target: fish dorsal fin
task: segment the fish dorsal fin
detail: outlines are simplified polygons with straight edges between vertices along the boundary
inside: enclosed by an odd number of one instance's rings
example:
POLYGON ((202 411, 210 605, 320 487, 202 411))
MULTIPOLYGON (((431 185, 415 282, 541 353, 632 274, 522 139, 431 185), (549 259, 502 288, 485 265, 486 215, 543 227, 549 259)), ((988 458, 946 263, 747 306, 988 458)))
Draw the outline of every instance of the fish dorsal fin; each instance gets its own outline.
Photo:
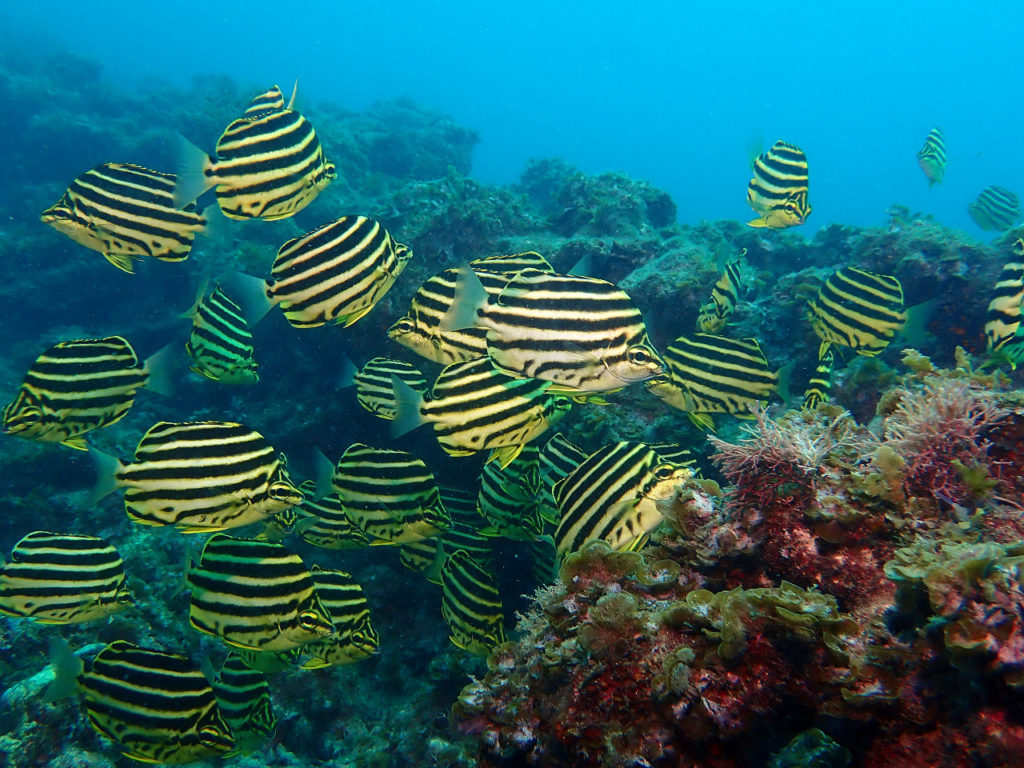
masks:
POLYGON ((298 80, 297 78, 294 83, 292 92, 289 100, 287 104, 286 109, 290 110, 293 109, 297 94, 298 80))

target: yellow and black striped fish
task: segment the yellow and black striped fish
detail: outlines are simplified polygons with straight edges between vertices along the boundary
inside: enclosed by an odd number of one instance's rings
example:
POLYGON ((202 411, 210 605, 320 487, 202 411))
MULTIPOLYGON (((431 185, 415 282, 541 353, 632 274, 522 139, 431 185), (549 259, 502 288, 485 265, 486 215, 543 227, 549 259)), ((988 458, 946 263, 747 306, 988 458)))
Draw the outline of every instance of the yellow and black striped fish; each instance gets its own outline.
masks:
POLYGON ((496 647, 506 641, 501 600, 493 576, 465 551, 459 550, 448 556, 441 570, 442 596, 442 615, 449 627, 450 639, 454 645, 476 655, 487 656, 496 647))
POLYGON ((748 185, 747 202, 760 217, 746 223, 752 227, 761 227, 777 229, 803 224, 812 209, 808 202, 808 165, 805 153, 795 146, 778 140, 770 149, 755 159, 752 178, 748 185))
POLYGON ((835 351, 829 347, 819 359, 815 370, 808 383, 801 406, 804 409, 812 409, 822 404, 829 402, 831 394, 831 379, 835 358, 835 351))
POLYGON ((43 352, 30 367, 15 397, 2 411, 3 431, 7 434, 38 442, 56 442, 81 450, 86 450, 85 434, 114 423, 123 418, 132 406, 138 389, 147 388, 167 395, 171 392, 168 349, 162 350, 140 364, 136 352, 123 337, 114 336, 100 339, 83 339, 60 342, 43 352))
POLYGON ((30 619, 44 624, 69 624, 102 618, 125 609, 133 604, 125 585, 124 563, 115 548, 102 539, 93 536, 35 531, 25 536, 15 544, 9 561, 0 568, 0 614, 30 619))
POLYGON ((727 413, 743 418, 751 416, 751 408, 769 399, 779 386, 779 375, 770 369, 756 338, 734 339, 718 335, 698 333, 679 337, 668 346, 665 355, 669 372, 664 376, 645 383, 648 389, 667 404, 684 412, 701 428, 714 428, 712 413, 727 413))
POLYGON ((727 263, 721 276, 713 288, 710 300, 700 307, 697 322, 697 330, 706 333, 717 333, 722 330, 733 312, 737 303, 739 291, 742 284, 741 270, 742 258, 747 249, 742 249, 740 257, 731 262, 727 263))
POLYGON ((401 545, 400 560, 405 567, 423 574, 431 582, 440 584, 440 569, 447 556, 458 550, 465 550, 479 563, 487 569, 492 566, 492 539, 480 533, 486 522, 478 511, 477 494, 450 486, 441 486, 440 491, 442 500, 452 519, 452 526, 437 537, 401 545))
POLYGON ((901 284, 897 278, 871 272, 854 267, 843 267, 828 278, 814 299, 808 300, 809 316, 813 330, 821 340, 819 358, 823 357, 830 344, 849 347, 859 355, 875 356, 881 353, 904 326, 907 320, 901 284))
POLYGON ((229 727, 234 738, 239 754, 248 754, 258 749, 276 733, 277 720, 272 707, 269 685, 264 674, 248 666, 236 651, 232 651, 226 657, 212 686, 221 715, 229 727))
POLYGON ((1007 355, 1011 347, 1019 346, 1022 303, 1024 299, 1024 239, 1019 239, 1013 244, 1012 251, 1014 260, 1004 264, 994 289, 993 296, 987 309, 984 329, 988 354, 1006 358, 1014 367, 1018 361, 1016 353, 1007 355))
POLYGON ((653 449, 642 443, 620 442, 607 445, 590 455, 567 476, 554 485, 553 494, 561 515, 554 538, 558 557, 563 560, 567 554, 578 550, 591 541, 602 539, 615 549, 637 550, 647 542, 649 535, 663 520, 656 503, 671 498, 693 475, 692 470, 666 461, 653 449))
POLYGON ((270 279, 265 281, 245 275, 236 275, 232 287, 250 322, 256 323, 275 305, 279 306, 292 327, 310 328, 332 323, 349 326, 365 316, 392 286, 411 258, 413 252, 406 246, 397 242, 379 222, 362 216, 342 216, 282 245, 272 266, 270 279))
POLYGON ((215 534, 204 545, 199 564, 188 570, 187 581, 191 594, 189 619, 192 627, 219 638, 229 645, 245 649, 264 651, 287 650, 332 635, 334 631, 331 615, 320 601, 310 572, 300 558, 277 543, 215 534))
POLYGON ((361 443, 354 443, 348 447, 336 465, 332 484, 349 518, 365 533, 371 545, 398 544, 436 536, 449 527, 451 520, 440 499, 436 480, 422 460, 405 451, 372 447, 361 443))
POLYGON ((173 525, 186 533, 203 533, 237 527, 264 520, 273 513, 301 503, 304 495, 289 480, 281 459, 260 433, 234 422, 159 422, 149 429, 138 444, 134 462, 126 463, 96 451, 91 451, 99 466, 99 480, 91 498, 97 500, 120 487, 125 489, 125 509, 132 521, 147 525, 173 525))
MULTIPOLYGON (((127 757, 146 763, 179 764, 231 754, 236 746, 232 735, 220 712, 213 690, 197 665, 184 656, 136 646, 126 641, 119 640, 106 645, 86 668, 67 648, 68 659, 64 665, 72 668, 78 688, 84 695, 84 706, 90 723, 97 732, 114 742, 127 757)), ((58 681, 63 672, 57 662, 58 681)))
POLYGON ((947 161, 945 145, 941 130, 937 127, 930 131, 921 150, 917 154, 918 162, 929 182, 929 187, 942 182, 947 161))
POLYGON ((269 113, 281 111, 287 108, 291 108, 297 88, 297 81, 293 90, 292 101, 286 104, 283 93, 279 86, 275 85, 266 91, 253 97, 243 114, 241 118, 259 118, 269 113))
POLYGON ((375 357, 368 361, 361 369, 355 370, 354 365, 342 378, 341 387, 354 385, 358 403, 366 410, 381 418, 389 420, 394 419, 397 409, 392 376, 396 377, 421 395, 425 393, 428 387, 427 380, 417 368, 405 362, 382 357, 375 357))
POLYGON ((213 157, 194 147, 188 146, 173 198, 179 205, 193 201, 209 188, 214 188, 221 211, 229 218, 275 220, 292 216, 307 206, 336 176, 336 166, 327 160, 312 124, 289 104, 287 108, 277 108, 284 103, 273 91, 280 93, 276 86, 270 91, 257 95, 242 116, 231 123, 218 140, 213 157))
POLYGON ((426 400, 399 380, 394 380, 398 412, 392 423, 392 436, 398 436, 424 423, 431 423, 442 450, 452 456, 467 456, 480 451, 492 450, 491 458, 505 466, 513 460, 527 443, 539 436, 568 412, 573 402, 568 396, 549 394, 550 382, 510 376, 494 368, 489 358, 485 357, 466 362, 452 364, 443 369, 432 387, 430 400, 426 400))
MULTIPOLYGON (((416 292, 406 315, 391 326, 387 333, 391 339, 428 359, 445 365, 479 358, 486 354, 486 329, 478 327, 442 330, 441 323, 455 300, 459 269, 447 269, 429 278, 416 292)), ((554 272, 545 258, 536 252, 492 256, 475 260, 469 263, 470 268, 476 273, 489 297, 496 298, 514 275, 526 268, 554 272)))
POLYGON ((258 382, 257 364, 254 358, 253 334, 240 308, 218 285, 208 296, 202 290, 195 304, 186 314, 192 321, 191 335, 186 347, 192 370, 214 381, 227 384, 250 384, 258 382))
POLYGON ((544 523, 540 513, 540 483, 538 449, 535 445, 526 445, 518 456, 504 468, 497 462, 487 463, 482 470, 480 480, 481 484, 477 504, 480 515, 488 522, 488 526, 480 532, 485 535, 498 536, 513 540, 532 540, 543 534, 544 523))
POLYGON ((988 231, 1005 231, 1014 226, 1020 218, 1020 208, 1018 196, 1010 190, 997 186, 988 186, 980 193, 975 201, 967 206, 967 210, 972 220, 981 228, 988 231))
POLYGON ((569 474, 587 458, 588 454, 565 437, 562 433, 558 432, 549 439, 539 452, 539 472, 541 480, 541 503, 540 514, 548 524, 557 525, 559 514, 557 505, 552 494, 552 489, 555 484, 569 474))
POLYGON ((457 329, 478 325, 487 329, 487 353, 497 367, 513 375, 549 381, 560 390, 574 395, 615 390, 660 374, 663 370, 663 362, 651 343, 642 316, 626 292, 609 282, 589 277, 556 274, 530 269, 521 271, 510 280, 496 299, 490 299, 482 282, 471 269, 461 268, 456 299, 440 327, 457 329))
POLYGON ((315 669, 352 663, 376 655, 379 647, 379 635, 372 625, 369 606, 360 585, 347 573, 339 570, 327 569, 314 565, 311 572, 319 599, 330 614, 334 624, 335 634, 328 638, 316 641, 303 647, 303 653, 310 657, 300 665, 304 669, 315 669))
POLYGON ((260 537, 275 541, 293 532, 313 546, 329 549, 342 550, 363 548, 369 545, 367 536, 349 515, 336 492, 316 499, 315 481, 306 480, 300 487, 305 497, 300 505, 273 515, 260 537))
POLYGON ((188 259, 196 233, 205 229, 206 220, 191 204, 179 209, 174 202, 175 176, 131 164, 105 163, 79 176, 71 183, 60 200, 41 213, 41 220, 85 247, 98 251, 114 266, 128 273, 134 272, 134 261, 148 257, 171 262, 188 259))

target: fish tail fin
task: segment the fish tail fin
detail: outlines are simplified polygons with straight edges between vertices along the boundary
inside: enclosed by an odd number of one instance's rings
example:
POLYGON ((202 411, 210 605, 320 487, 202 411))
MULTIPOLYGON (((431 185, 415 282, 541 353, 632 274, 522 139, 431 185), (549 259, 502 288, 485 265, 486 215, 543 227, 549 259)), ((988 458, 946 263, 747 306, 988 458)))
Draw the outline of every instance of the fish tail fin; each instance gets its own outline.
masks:
POLYGON ((453 301, 451 306, 439 322, 441 331, 464 329, 474 327, 476 323, 478 310, 485 306, 488 301, 487 292, 479 278, 468 264, 464 264, 458 271, 453 301))
POLYGON ((568 273, 570 275, 586 277, 593 277, 594 260, 592 252, 588 252, 581 257, 573 266, 568 273))
POLYGON ((175 377, 173 372, 175 367, 176 342, 174 342, 166 345, 146 359, 143 366, 148 375, 145 388, 167 397, 173 396, 175 391, 175 377))
POLYGON ((906 320, 901 334, 908 344, 918 347, 922 345, 929 335, 927 328, 938 307, 939 299, 935 298, 915 305, 906 310, 906 320))
POLYGON ((71 649, 65 640, 58 636, 51 636, 49 643, 49 659, 54 678, 44 692, 42 698, 45 703, 53 703, 73 695, 77 692, 78 684, 77 680, 84 670, 84 662, 71 649))
POLYGON ((178 319, 191 319, 197 310, 203 299, 209 287, 211 280, 210 275, 204 275, 200 282, 195 298, 191 306, 186 310, 178 315, 178 319))
POLYGON ((225 282, 230 290, 230 296, 239 306, 249 326, 253 327, 268 313, 274 303, 267 294, 267 283, 263 279, 239 272, 233 272, 225 282))
POLYGON ((777 382, 776 391, 783 402, 788 403, 791 396, 791 388, 790 390, 792 372, 795 366, 795 362, 790 362, 780 367, 776 372, 777 382))
POLYGON ((175 207, 182 209, 199 198, 203 193, 213 185, 206 172, 212 162, 210 156, 183 136, 179 134, 177 153, 176 183, 174 193, 174 201, 175 207))
POLYGON ((333 492, 333 480, 335 469, 335 464, 318 448, 314 447, 313 452, 313 465, 314 469, 313 478, 315 484, 314 499, 321 499, 329 495, 333 492))
POLYGON ((338 384, 338 388, 347 388, 355 385, 355 376, 358 371, 358 369, 347 353, 341 352, 341 371, 338 384))
POLYGON ((423 396, 408 384, 396 376, 392 375, 392 384, 395 396, 396 406, 396 415, 390 425, 390 433, 392 437, 396 438, 420 426, 424 421, 421 410, 424 400, 423 396))
POLYGON ((90 446, 89 455, 93 459, 96 470, 97 479, 88 497, 88 504, 91 508, 101 500, 115 491, 119 485, 117 474, 126 466, 119 458, 90 446))

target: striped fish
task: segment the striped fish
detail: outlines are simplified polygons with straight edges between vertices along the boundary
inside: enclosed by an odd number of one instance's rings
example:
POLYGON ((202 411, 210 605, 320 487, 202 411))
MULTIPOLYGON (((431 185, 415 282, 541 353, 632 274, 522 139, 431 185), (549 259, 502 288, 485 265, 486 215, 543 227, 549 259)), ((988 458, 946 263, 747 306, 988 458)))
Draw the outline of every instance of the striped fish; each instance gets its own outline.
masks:
POLYGON ((639 550, 646 543, 650 534, 663 520, 656 503, 671 498, 693 475, 692 470, 664 461, 655 450, 642 443, 620 442, 607 445, 592 454, 567 476, 554 485, 553 494, 560 512, 560 518, 554 538, 558 557, 563 560, 567 554, 578 550, 591 541, 602 539, 615 549, 639 550))
MULTIPOLYGON (((408 313, 388 329, 389 338, 430 360, 446 365, 457 362, 464 362, 484 356, 486 352, 486 329, 478 327, 442 330, 441 325, 445 316, 450 310, 455 299, 459 269, 447 269, 429 278, 417 291, 413 298, 408 313)), ((476 273, 489 297, 496 298, 515 274, 525 269, 554 272, 547 260, 535 251, 516 254, 491 256, 470 262, 469 267, 476 273)))
POLYGON ((318 598, 312 576, 300 558, 277 543, 232 537, 216 533, 206 542, 198 565, 188 571, 187 580, 191 593, 189 618, 191 625, 200 631, 218 637, 230 646, 259 651, 287 650, 332 635, 334 630, 331 616, 318 598))
POLYGON ((713 288, 710 300, 701 306, 698 313, 697 330, 706 333, 717 333, 722 330, 733 312, 738 301, 738 295, 742 282, 741 272, 742 258, 747 249, 743 249, 737 259, 726 264, 721 276, 713 288))
POLYGON ((309 328, 334 323, 347 327, 366 315, 391 287, 412 257, 412 250, 397 242, 379 222, 362 216, 343 216, 283 244, 279 250, 268 281, 238 282, 239 297, 243 304, 253 308, 246 313, 254 323, 273 305, 280 306, 290 324, 297 328, 309 328))
POLYGON ((233 651, 226 657, 212 686, 221 714, 231 731, 240 754, 247 754, 258 749, 275 734, 277 725, 271 702, 269 685, 264 674, 249 667, 237 653, 233 651))
POLYGON ((392 436, 398 436, 424 423, 432 423, 435 434, 443 450, 451 456, 467 456, 483 450, 492 450, 492 459, 506 466, 518 455, 524 445, 539 436, 568 412, 572 404, 570 397, 548 393, 550 383, 534 379, 512 377, 495 369, 489 358, 485 357, 466 362, 452 364, 443 369, 434 384, 429 401, 396 379, 397 414, 392 423, 392 436))
POLYGON ((230 754, 235 750, 234 739, 219 710, 213 690, 200 670, 191 660, 181 655, 138 647, 126 641, 118 640, 104 647, 77 679, 78 687, 84 694, 84 704, 90 723, 97 732, 114 742, 125 755, 140 762, 178 764, 230 754))
POLYGON ((458 550, 465 550, 478 562, 485 567, 492 567, 492 540, 479 532, 486 522, 478 511, 477 494, 450 486, 441 486, 440 493, 443 502, 452 519, 452 526, 437 537, 403 545, 400 549, 400 560, 405 567, 424 574, 427 580, 440 584, 440 569, 447 556, 458 550))
POLYGON ((464 268, 460 270, 457 298, 441 323, 442 329, 458 329, 478 325, 487 329, 487 353, 496 366, 514 375, 552 382, 561 391, 576 395, 613 390, 660 375, 664 363, 650 342, 642 316, 626 293, 611 283, 589 277, 556 274, 530 269, 521 271, 511 279, 496 299, 490 299, 484 286, 472 270, 464 268))
MULTIPOLYGON (((279 86, 275 85, 266 91, 254 97, 241 117, 252 119, 262 117, 269 113, 281 111, 287 108, 291 108, 292 101, 286 105, 283 93, 279 86)), ((293 90, 292 100, 294 100, 295 90, 293 90)))
POLYGON ((134 462, 126 463, 92 450, 98 464, 100 477, 92 497, 96 501, 119 487, 125 488, 125 511, 133 521, 147 525, 173 525, 186 533, 203 533, 237 527, 264 520, 273 513, 301 503, 304 495, 289 480, 281 459, 259 433, 238 423, 211 421, 207 422, 158 422, 146 432, 137 447, 134 462))
POLYGON ((662 461, 693 470, 696 477, 699 473, 696 467, 697 461, 697 457, 690 448, 678 443, 652 443, 648 446, 657 453, 662 461))
POLYGON ((209 188, 213 188, 221 211, 229 218, 275 220, 291 217, 312 202, 336 177, 336 166, 326 159, 313 126, 302 114, 292 108, 276 109, 281 102, 273 92, 276 88, 257 95, 242 116, 227 127, 217 143, 213 157, 192 146, 184 147, 183 165, 173 197, 179 205, 193 201, 209 188))
POLYGON ((1012 250, 1014 259, 1003 266, 986 313, 985 333, 987 344, 987 349, 990 354, 999 351, 1009 342, 1017 337, 1020 326, 1022 301, 1024 301, 1024 239, 1018 239, 1013 245, 1012 250))
POLYGON ((476 655, 487 656, 500 644, 506 642, 502 606, 495 581, 492 575, 465 551, 456 551, 447 558, 441 570, 442 596, 442 615, 449 628, 450 639, 454 645, 476 655))
POLYGON ((532 540, 543 534, 544 522, 540 514, 540 482, 538 448, 533 445, 526 445, 516 459, 504 467, 496 462, 486 463, 481 473, 481 485, 477 502, 479 513, 490 524, 480 532, 489 536, 499 536, 513 540, 532 540))
POLYGON ((41 221, 86 247, 99 252, 114 266, 128 273, 134 272, 134 262, 148 256, 169 263, 188 259, 196 233, 205 229, 206 220, 191 204, 179 209, 174 202, 175 176, 131 164, 105 163, 79 176, 71 183, 59 201, 41 213, 41 221))
POLYGON ((1018 195, 1009 190, 996 186, 989 186, 982 191, 974 202, 968 205, 967 210, 972 220, 981 228, 988 231, 1004 231, 1014 226, 1020 218, 1020 208, 1018 195))
POLYGON ((769 399, 779 386, 779 375, 770 369, 756 339, 750 338, 737 340, 718 335, 698 333, 679 337, 668 346, 665 355, 668 365, 668 375, 647 382, 647 388, 667 404, 686 413, 697 426, 707 429, 713 428, 712 413, 726 413, 741 417, 750 417, 752 407, 769 399))
POLYGON ((818 361, 816 368, 808 383, 801 406, 804 409, 812 409, 829 402, 831 394, 831 379, 835 358, 834 350, 829 347, 818 361))
POLYGON ((257 364, 254 358, 253 334, 239 306, 218 286, 207 296, 202 290, 195 304, 186 314, 192 319, 191 336, 185 347, 193 371, 214 381, 227 384, 250 384, 258 382, 257 364))
POLYGON ((588 454, 559 432, 552 436, 542 448, 539 454, 539 470, 541 481, 541 500, 540 515, 548 525, 557 525, 559 518, 559 511, 552 493, 553 486, 560 480, 572 472, 580 463, 587 458, 588 454))
POLYGON ((303 661, 303 649, 307 646, 301 646, 282 651, 260 651, 234 647, 230 653, 236 654, 242 662, 252 670, 265 674, 273 674, 297 667, 303 661))
POLYGON ((170 394, 169 349, 161 350, 141 364, 134 349, 123 337, 113 336, 100 339, 81 339, 60 342, 44 351, 30 367, 14 399, 4 408, 2 416, 3 431, 7 434, 38 442, 57 442, 79 450, 87 450, 85 434, 119 421, 129 411, 140 388, 148 388, 163 394, 170 394))
POLYGON ((310 657, 300 666, 304 669, 315 669, 352 663, 376 655, 379 647, 379 636, 371 622, 369 607, 360 585, 347 573, 339 570, 325 569, 314 565, 311 572, 319 598, 332 617, 335 633, 331 638, 315 641, 303 647, 303 653, 310 657))
POLYGON ((828 278, 814 299, 808 300, 809 316, 812 327, 821 340, 819 358, 823 357, 830 344, 845 346, 864 356, 876 356, 885 349, 906 322, 902 288, 897 278, 874 273, 854 267, 843 267, 828 278))
POLYGON ((941 130, 937 127, 930 131, 921 150, 917 154, 918 162, 929 182, 929 187, 942 182, 947 161, 945 145, 941 130))
POLYGON ((371 447, 361 443, 352 443, 336 464, 333 485, 349 518, 364 532, 372 545, 399 544, 435 536, 450 526, 451 520, 440 499, 436 480, 423 461, 404 451, 371 447))
POLYGON ((763 153, 754 161, 753 176, 748 186, 747 202, 760 217, 746 223, 752 227, 761 227, 777 229, 803 224, 812 209, 808 202, 808 164, 804 152, 795 146, 778 140, 768 151, 763 153))
POLYGON ((343 379, 342 386, 355 385, 357 402, 366 410, 381 418, 389 420, 394 419, 397 409, 392 376, 400 379, 409 387, 422 395, 426 392, 428 385, 425 377, 418 369, 407 363, 383 357, 375 357, 367 362, 362 368, 343 379))
POLYGON ((35 531, 25 536, 15 544, 9 561, 0 568, 0 613, 9 616, 25 618, 45 624, 69 624, 102 618, 130 607, 133 603, 125 585, 124 563, 117 551, 103 539, 87 535, 35 531))
POLYGON ((328 549, 343 550, 363 548, 369 545, 367 536, 349 515, 338 495, 334 493, 316 499, 315 481, 305 481, 300 487, 305 497, 300 505, 274 514, 267 524, 267 528, 261 538, 276 540, 294 532, 310 545, 328 549))

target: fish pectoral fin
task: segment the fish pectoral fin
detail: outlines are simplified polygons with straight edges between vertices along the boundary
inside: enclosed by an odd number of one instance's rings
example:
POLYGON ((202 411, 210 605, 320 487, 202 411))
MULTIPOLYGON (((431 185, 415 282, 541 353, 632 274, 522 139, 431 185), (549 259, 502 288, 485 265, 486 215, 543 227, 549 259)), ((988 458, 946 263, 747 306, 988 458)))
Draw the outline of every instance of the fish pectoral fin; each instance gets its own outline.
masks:
POLYGON ((108 251, 103 254, 109 262, 119 269, 130 274, 134 274, 134 257, 123 254, 115 254, 108 251))
POLYGON ((356 311, 347 315, 340 316, 334 321, 338 324, 340 324, 345 328, 349 327, 368 314, 372 309, 376 305, 372 304, 364 308, 356 311))
POLYGON ((763 216, 747 222, 746 225, 755 228, 771 228, 767 221, 763 216))
POLYGON ((485 464, 497 460, 502 471, 519 456, 523 449, 524 445, 512 445, 493 449, 485 464))
POLYGON ((689 411, 687 415, 691 422, 700 429, 706 431, 715 431, 714 419, 712 415, 708 413, 700 413, 689 411))
POLYGON ((79 436, 70 438, 62 442, 61 444, 77 450, 88 451, 89 447, 84 437, 79 436))

